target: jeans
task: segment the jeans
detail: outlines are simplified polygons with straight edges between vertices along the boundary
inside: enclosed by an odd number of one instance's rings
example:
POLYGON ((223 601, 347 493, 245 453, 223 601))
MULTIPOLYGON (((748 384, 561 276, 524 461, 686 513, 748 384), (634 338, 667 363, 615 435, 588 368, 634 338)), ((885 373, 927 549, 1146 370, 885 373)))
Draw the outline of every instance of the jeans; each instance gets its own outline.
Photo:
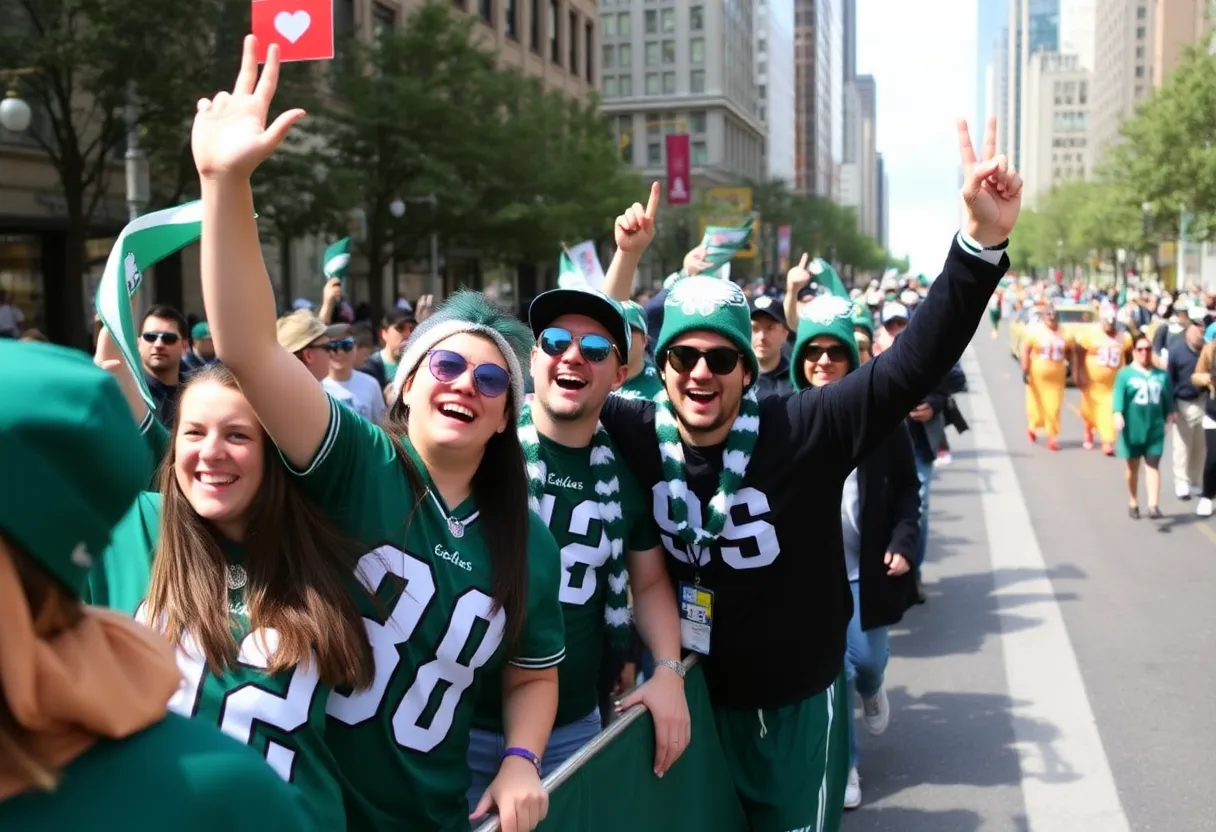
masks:
MULTIPOLYGON (((890 653, 888 631, 886 626, 863 631, 861 625, 861 607, 858 581, 850 581, 853 598, 853 615, 847 630, 846 661, 846 671, 849 681, 862 698, 869 698, 877 694, 884 684, 884 676, 890 653)), ((856 767, 859 754, 858 734, 851 718, 850 723, 851 767, 856 767)))
POLYGON ((935 468, 934 460, 924 461, 918 455, 914 455, 918 477, 920 482, 919 496, 920 500, 920 511, 919 528, 913 566, 919 572, 926 556, 929 524, 930 490, 931 482, 935 468))
MULTIPOLYGON (((471 784, 467 794, 470 811, 474 809, 498 772, 506 746, 505 736, 474 728, 470 734, 468 761, 471 777, 471 784)), ((541 777, 546 777, 601 732, 601 719, 598 707, 588 715, 571 723, 553 729, 542 758, 541 777)))

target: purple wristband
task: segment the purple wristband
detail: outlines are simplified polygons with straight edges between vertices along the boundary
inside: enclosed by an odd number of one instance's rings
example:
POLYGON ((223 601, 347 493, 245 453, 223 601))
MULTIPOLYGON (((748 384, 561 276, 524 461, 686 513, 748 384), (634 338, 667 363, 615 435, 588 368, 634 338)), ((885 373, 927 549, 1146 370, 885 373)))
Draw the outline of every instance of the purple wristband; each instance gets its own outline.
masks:
POLYGON ((509 747, 502 752, 502 760, 512 756, 523 758, 533 764, 539 776, 541 769, 541 758, 526 748, 518 747, 509 747))

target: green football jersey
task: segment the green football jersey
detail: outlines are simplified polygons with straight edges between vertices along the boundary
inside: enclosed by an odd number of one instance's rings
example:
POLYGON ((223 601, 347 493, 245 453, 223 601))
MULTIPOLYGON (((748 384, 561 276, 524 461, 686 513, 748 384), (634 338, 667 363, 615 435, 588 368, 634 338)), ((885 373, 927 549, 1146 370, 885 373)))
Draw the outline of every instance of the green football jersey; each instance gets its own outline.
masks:
MULTIPOLYGON (((376 678, 370 689, 351 693, 335 692, 329 703, 328 744, 340 767, 350 829, 468 830, 466 793, 470 780, 467 757, 473 709, 481 684, 498 679, 505 660, 505 615, 492 600, 492 564, 472 498, 448 510, 408 441, 406 447, 426 482, 429 491, 414 495, 387 433, 332 401, 329 428, 315 459, 297 476, 312 499, 344 532, 370 548, 359 564, 359 578, 378 595, 378 604, 368 604, 363 614, 376 658, 376 678)), ((523 668, 542 669, 558 665, 566 654, 559 596, 560 560, 555 542, 542 521, 532 514, 528 538, 528 605, 522 637, 509 661, 523 668)))
POLYGON ((1119 371, 1114 386, 1113 411, 1124 416, 1123 440, 1129 445, 1137 447, 1151 446, 1164 440, 1166 419, 1173 408, 1172 390, 1167 372, 1155 367, 1145 370, 1130 364, 1119 371))
POLYGON ((282 782, 253 751, 233 741, 212 727, 170 713, 161 722, 122 740, 102 740, 64 767, 60 784, 52 791, 30 790, 0 802, 0 830, 173 830, 177 832, 252 832, 332 830, 342 826, 320 826, 306 811, 299 791, 282 782))
POLYGON ((662 381, 653 362, 647 359, 642 370, 635 376, 624 383, 614 394, 626 398, 654 400, 663 388, 662 381))
MULTIPOLYGON (((540 436, 539 453, 548 474, 539 512, 560 548, 561 582, 558 594, 564 619, 567 656, 559 667, 559 705, 555 726, 562 726, 586 717, 598 705, 598 685, 605 634, 605 607, 611 550, 605 524, 601 520, 591 462, 591 447, 570 448, 540 436)), ((659 536, 652 515, 631 472, 618 461, 615 474, 619 481, 621 509, 628 534, 625 551, 644 551, 659 545, 659 536)), ((479 698, 474 723, 478 729, 503 733, 501 685, 487 684, 479 698)))
MULTIPOLYGON (((256 750, 284 780, 298 787, 318 829, 343 828, 345 814, 334 762, 325 743, 326 720, 325 707, 332 688, 320 683, 315 666, 302 666, 274 675, 264 672, 278 640, 274 629, 252 631, 244 609, 243 589, 230 592, 233 632, 239 647, 237 663, 223 674, 211 673, 193 640, 187 637, 177 646, 177 662, 184 680, 168 704, 172 711, 217 726, 225 733, 256 750)), ((89 578, 85 600, 130 614, 147 624, 144 603, 159 532, 161 494, 143 493, 113 532, 110 546, 89 578)), ((240 547, 231 546, 227 552, 230 562, 239 563, 244 559, 240 547)))

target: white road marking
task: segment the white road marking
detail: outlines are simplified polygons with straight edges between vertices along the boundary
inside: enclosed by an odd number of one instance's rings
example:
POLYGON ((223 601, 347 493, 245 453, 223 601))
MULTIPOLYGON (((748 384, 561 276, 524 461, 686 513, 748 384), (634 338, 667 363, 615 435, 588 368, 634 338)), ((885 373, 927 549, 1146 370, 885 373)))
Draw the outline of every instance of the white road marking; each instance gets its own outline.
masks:
POLYGON ((1014 618, 1035 620, 1035 626, 1003 629, 1001 639, 1018 757, 1028 826, 1032 832, 1076 832, 1082 830, 1125 832, 1131 828, 1123 809, 1077 661, 1000 427, 973 347, 962 358, 971 393, 967 398, 981 485, 981 500, 995 585, 995 594, 1003 623, 1014 618), (1026 597, 1042 599, 1025 603, 1026 597))

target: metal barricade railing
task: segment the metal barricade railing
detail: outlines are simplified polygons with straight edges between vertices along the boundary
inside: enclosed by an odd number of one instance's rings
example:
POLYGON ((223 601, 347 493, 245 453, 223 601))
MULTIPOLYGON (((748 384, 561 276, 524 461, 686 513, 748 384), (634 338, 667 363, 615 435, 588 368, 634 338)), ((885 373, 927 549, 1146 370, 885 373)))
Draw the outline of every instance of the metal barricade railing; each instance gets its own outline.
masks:
MULTIPOLYGON (((551 794, 569 779, 587 762, 593 758, 604 748, 636 721, 646 710, 643 705, 639 704, 630 708, 543 780, 543 785, 546 791, 551 794)), ((500 824, 498 816, 494 815, 477 827, 473 832, 499 832, 500 824)), ((691 654, 682 661, 686 670, 692 669, 697 660, 697 654, 691 654)))

